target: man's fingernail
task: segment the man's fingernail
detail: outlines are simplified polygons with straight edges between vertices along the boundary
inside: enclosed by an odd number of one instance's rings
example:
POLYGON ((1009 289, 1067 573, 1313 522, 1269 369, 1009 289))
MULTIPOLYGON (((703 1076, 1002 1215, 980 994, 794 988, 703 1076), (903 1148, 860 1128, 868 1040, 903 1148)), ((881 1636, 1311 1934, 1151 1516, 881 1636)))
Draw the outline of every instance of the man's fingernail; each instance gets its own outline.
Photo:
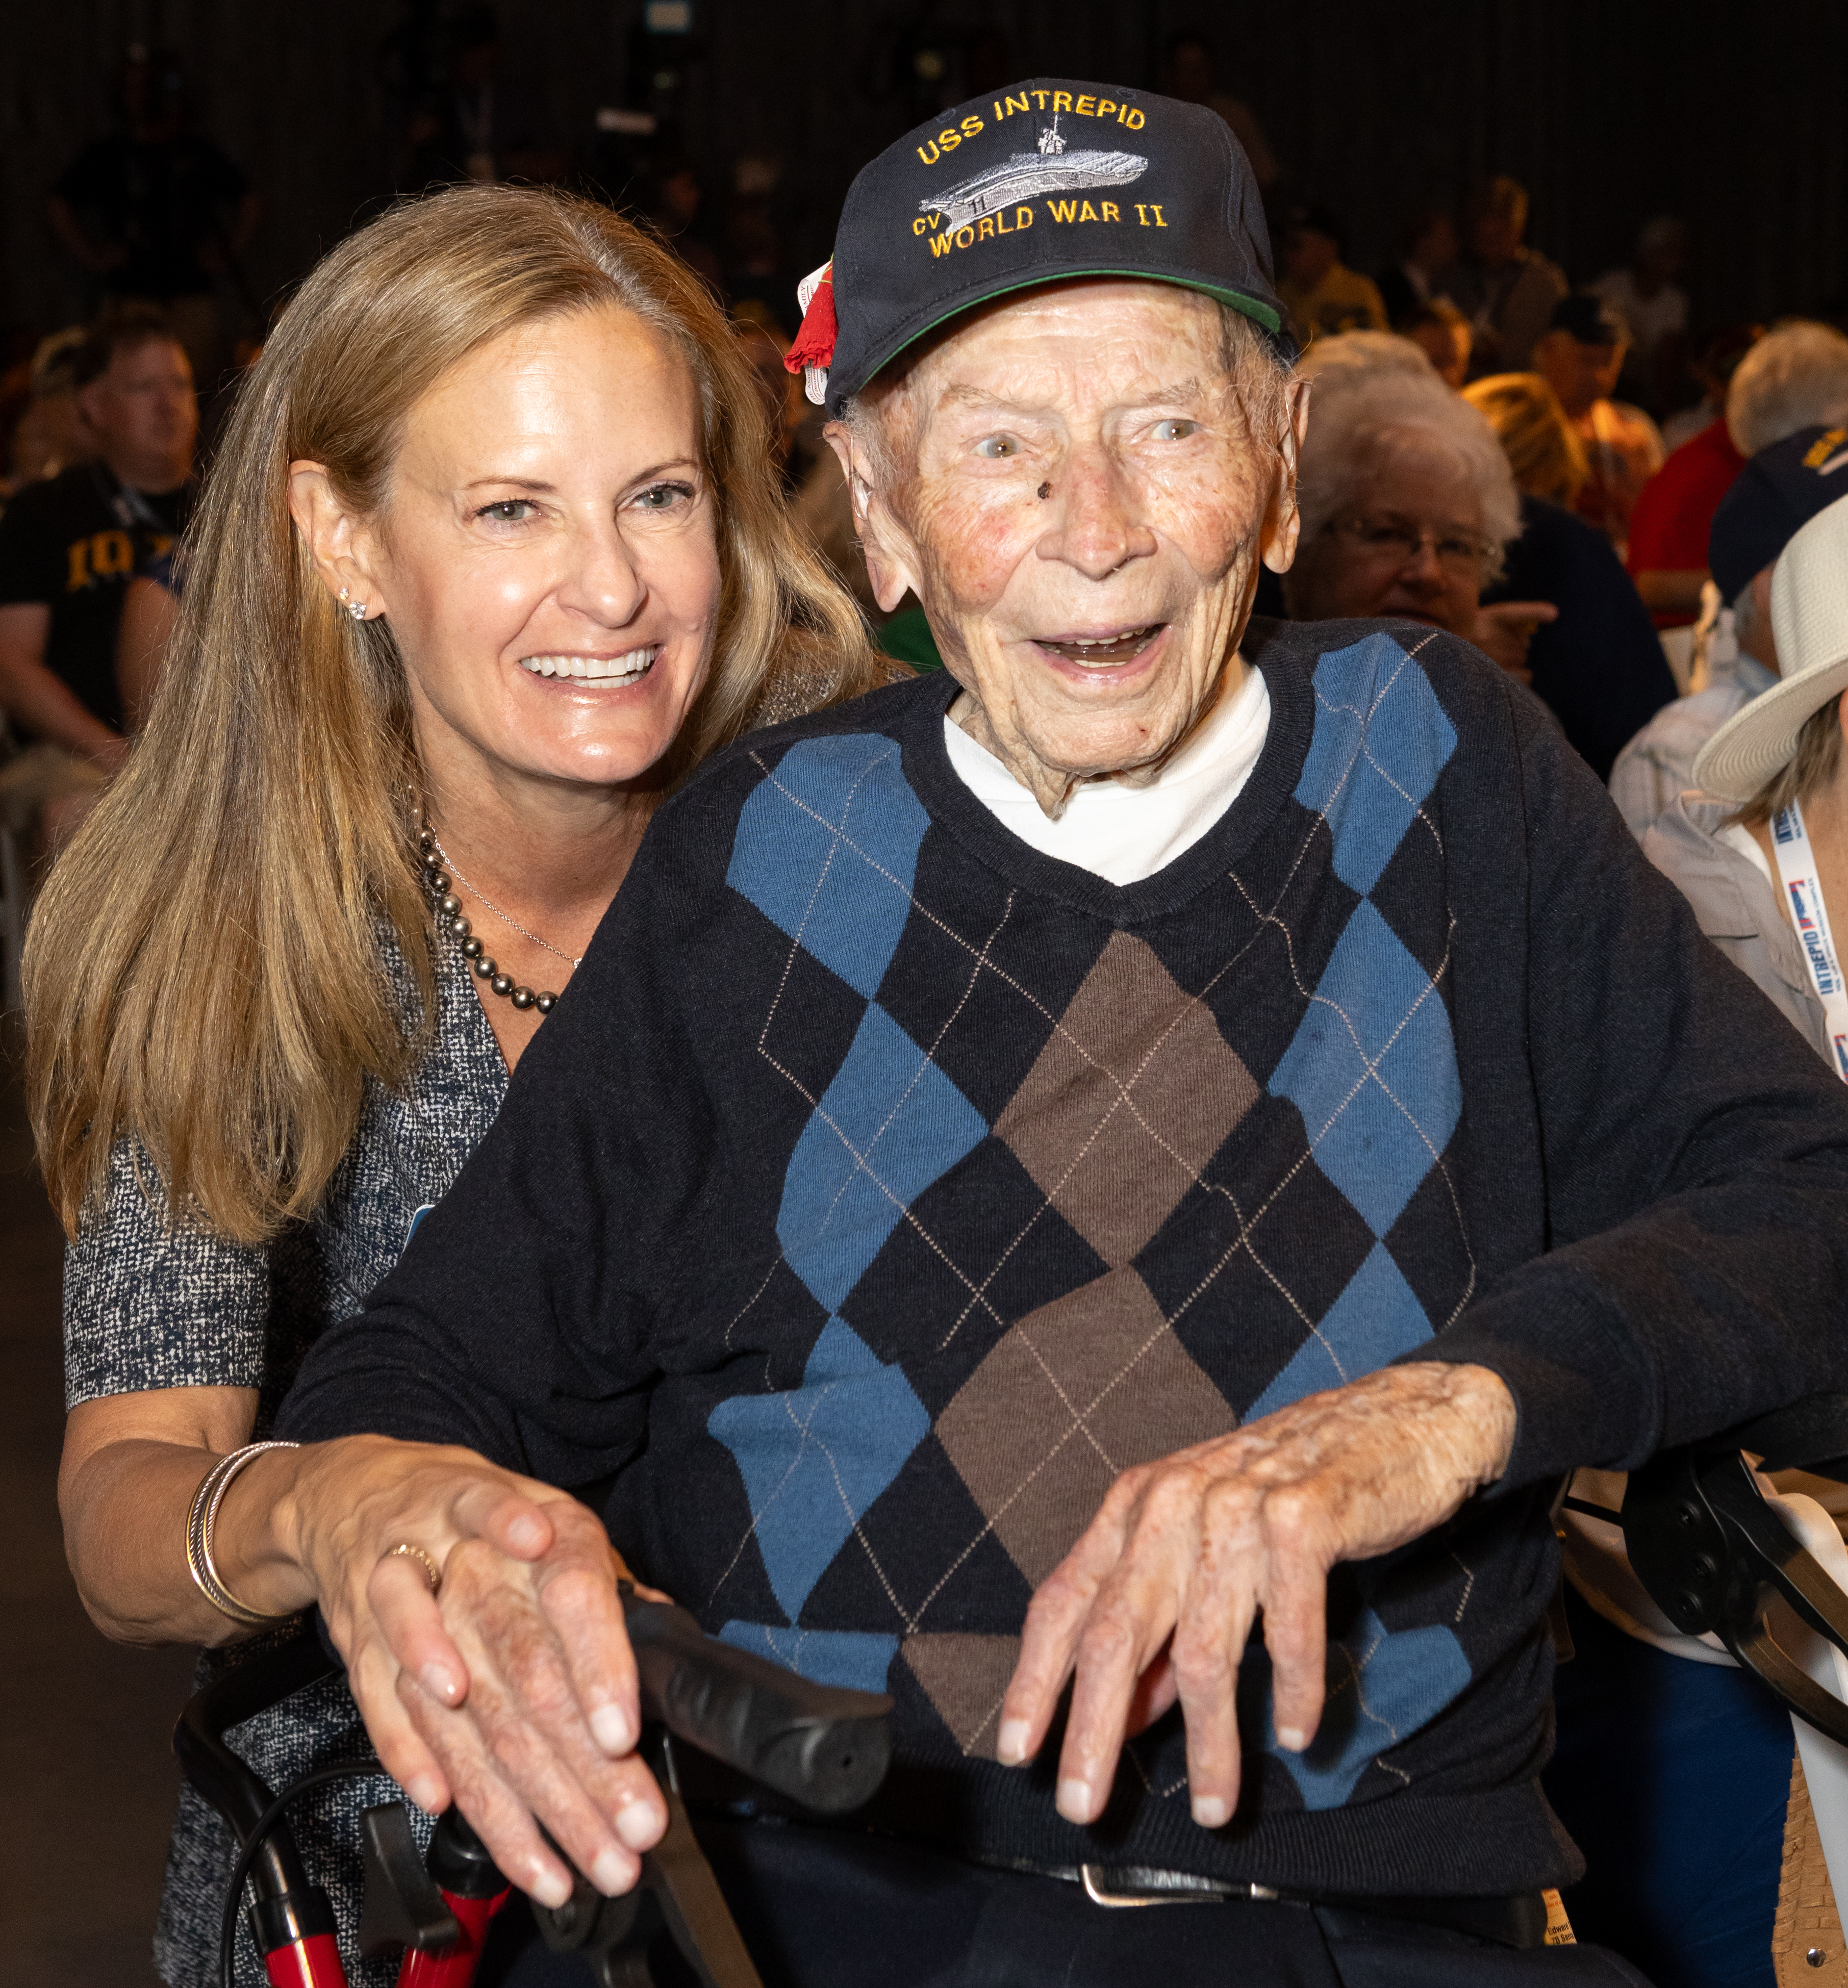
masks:
POLYGON ((628 1889, 634 1880, 635 1871, 632 1861, 613 1848, 607 1848, 596 1858, 591 1875, 597 1889, 608 1895, 614 1896, 628 1889))
POLYGON ((406 1786, 405 1791, 413 1803, 427 1814, 435 1814, 442 1802, 443 1791, 440 1784, 429 1778, 421 1776, 415 1777, 406 1786))
POLYGON ((1067 1820, 1076 1822, 1088 1822, 1090 1818, 1091 1790, 1089 1783, 1084 1780, 1073 1777, 1062 1779, 1058 1782, 1057 1791, 1057 1806, 1059 1811, 1067 1820))
POLYGON ((448 1668, 433 1661, 425 1665, 419 1673, 420 1682, 426 1692, 444 1704, 452 1706, 459 1695, 459 1686, 448 1668))
POLYGON ((997 1756, 1001 1764, 1011 1767, 1020 1764, 1026 1758, 1031 1731, 1030 1722, 1017 1718, 1004 1720, 1000 1726, 997 1745, 997 1756))
POLYGON ((659 1817, 652 1804, 638 1797, 624 1806, 617 1814, 614 1824, 617 1833, 630 1848, 638 1851, 651 1845, 659 1833, 659 1817))
POLYGON ((1294 1726, 1280 1726, 1277 1729, 1276 1736, 1278 1745, 1286 1750, 1301 1753, 1308 1745, 1308 1736, 1302 1729, 1294 1726))
POLYGON ((543 1905, 555 1909, 564 1905, 571 1895, 572 1887, 569 1880, 553 1868, 541 1865, 536 1858, 529 1866, 527 1889, 530 1895, 543 1905))
POLYGON ((635 1736, 633 1726, 624 1708, 613 1702, 597 1707, 591 1715, 589 1722, 593 1735, 600 1747, 608 1753, 615 1756, 628 1753, 632 1747, 635 1736))
POLYGON ((1196 1795, 1193 1799, 1191 1805, 1193 1820, 1200 1827, 1215 1829, 1223 1827, 1230 1818, 1230 1810, 1226 1802, 1220 1797, 1196 1795))

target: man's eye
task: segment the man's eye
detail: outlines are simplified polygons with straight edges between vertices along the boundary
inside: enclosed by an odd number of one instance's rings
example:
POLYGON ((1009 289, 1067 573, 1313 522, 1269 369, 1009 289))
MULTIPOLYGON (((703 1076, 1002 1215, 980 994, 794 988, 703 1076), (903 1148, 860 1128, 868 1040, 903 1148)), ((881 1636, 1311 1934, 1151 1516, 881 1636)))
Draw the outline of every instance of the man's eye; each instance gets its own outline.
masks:
POLYGON ((976 444, 974 453, 987 459, 1002 459, 1014 456, 1020 452, 1020 445, 1014 437, 1004 434, 987 437, 976 444))
POLYGON ((1173 418, 1159 422, 1152 431, 1153 438, 1158 441, 1176 441, 1185 439, 1198 431, 1200 423, 1187 419, 1173 418))
POLYGON ((660 512, 670 510, 682 502, 690 500, 693 494, 691 486, 682 483, 662 483, 641 492, 634 501, 636 507, 645 512, 660 512))
POLYGON ((496 522, 509 523, 521 522, 535 509, 530 500, 524 499, 499 500, 486 506, 477 512, 477 516, 496 522))

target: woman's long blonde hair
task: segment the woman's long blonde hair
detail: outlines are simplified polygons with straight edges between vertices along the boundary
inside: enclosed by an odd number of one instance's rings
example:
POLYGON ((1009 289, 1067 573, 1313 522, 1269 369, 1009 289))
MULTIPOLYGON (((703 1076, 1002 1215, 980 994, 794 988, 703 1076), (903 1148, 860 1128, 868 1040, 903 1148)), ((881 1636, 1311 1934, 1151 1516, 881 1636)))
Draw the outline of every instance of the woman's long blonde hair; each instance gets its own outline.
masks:
POLYGON ((682 354, 699 388, 704 468, 715 506, 722 589, 709 677, 672 756, 675 773, 746 729, 754 712, 856 694, 883 679, 855 606, 788 522, 773 478, 765 413, 736 335, 699 279, 658 242, 596 205, 532 190, 461 188, 394 209, 342 242, 316 267, 281 319, 242 392, 188 539, 182 614, 144 739, 49 880, 34 915, 25 962, 29 1094, 45 1181, 68 1233, 102 1189, 115 1141, 138 1141, 164 1182, 169 1208, 239 1242, 259 1242, 315 1206, 357 1132, 367 1077, 401 1086, 424 1046, 389 987, 381 921, 395 934, 420 992, 424 1030, 433 1011, 434 954, 406 800, 418 777, 404 669, 385 620, 354 624, 331 600, 289 515, 290 462, 323 463, 344 503, 368 514, 383 505, 408 411, 457 361, 521 323, 596 306, 620 306, 664 333, 682 354))

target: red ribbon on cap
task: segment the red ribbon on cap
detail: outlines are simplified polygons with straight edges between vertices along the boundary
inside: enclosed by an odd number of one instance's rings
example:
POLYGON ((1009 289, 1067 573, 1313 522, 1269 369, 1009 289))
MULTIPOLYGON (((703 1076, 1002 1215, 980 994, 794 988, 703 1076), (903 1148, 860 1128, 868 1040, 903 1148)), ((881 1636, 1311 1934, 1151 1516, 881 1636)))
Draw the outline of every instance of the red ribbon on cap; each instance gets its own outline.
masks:
POLYGON ((823 272, 807 307, 800 326, 784 360, 787 370, 794 374, 810 367, 825 370, 831 364, 838 337, 831 260, 823 272))

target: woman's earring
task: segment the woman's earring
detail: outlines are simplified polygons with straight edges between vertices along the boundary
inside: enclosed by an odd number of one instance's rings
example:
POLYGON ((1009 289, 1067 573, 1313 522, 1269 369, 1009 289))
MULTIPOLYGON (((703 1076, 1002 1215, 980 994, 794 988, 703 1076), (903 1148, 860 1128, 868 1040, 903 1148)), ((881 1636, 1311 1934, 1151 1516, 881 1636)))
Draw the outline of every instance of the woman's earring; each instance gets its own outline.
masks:
POLYGON ((337 597, 340 604, 344 606, 352 619, 357 622, 363 621, 366 618, 368 604, 364 601, 352 599, 348 587, 343 586, 337 597))

